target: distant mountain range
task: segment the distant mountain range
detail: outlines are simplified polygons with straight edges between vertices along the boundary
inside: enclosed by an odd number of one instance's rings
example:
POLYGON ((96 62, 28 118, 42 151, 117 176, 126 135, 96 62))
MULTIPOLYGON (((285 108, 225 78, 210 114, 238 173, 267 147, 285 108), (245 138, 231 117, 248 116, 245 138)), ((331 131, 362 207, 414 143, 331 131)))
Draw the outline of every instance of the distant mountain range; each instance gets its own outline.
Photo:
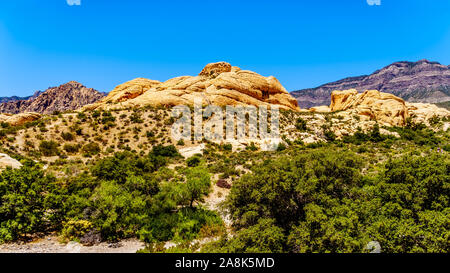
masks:
POLYGON ((0 97, 0 103, 4 103, 9 102, 23 100, 27 100, 35 98, 41 94, 43 92, 41 91, 36 91, 32 96, 22 97, 15 96, 7 97, 0 97))
POLYGON ((34 112, 46 114, 50 114, 56 111, 64 111, 77 109, 87 104, 90 104, 104 97, 106 95, 92 88, 88 88, 78 82, 72 81, 57 87, 51 87, 45 91, 38 91, 33 96, 21 98, 17 97, 0 98, 0 113, 6 113, 15 114, 25 112, 34 112))
POLYGON ((391 93, 409 102, 416 102, 439 103, 450 101, 450 66, 446 66, 436 62, 431 62, 427 60, 421 60, 417 62, 396 62, 381 69, 376 71, 370 75, 366 75, 346 78, 338 81, 325 84, 315 88, 306 89, 290 92, 296 98, 301 108, 308 108, 321 105, 330 105, 331 91, 338 90, 356 89, 360 92, 373 89, 388 93, 391 93))

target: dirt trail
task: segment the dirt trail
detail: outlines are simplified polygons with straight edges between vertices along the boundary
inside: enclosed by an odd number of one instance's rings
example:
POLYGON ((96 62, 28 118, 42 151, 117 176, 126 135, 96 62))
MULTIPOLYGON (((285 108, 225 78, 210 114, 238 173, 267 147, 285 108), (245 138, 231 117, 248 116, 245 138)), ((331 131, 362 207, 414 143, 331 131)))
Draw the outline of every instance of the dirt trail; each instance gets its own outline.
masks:
POLYGON ((66 244, 60 243, 57 236, 50 236, 28 243, 9 243, 0 245, 0 253, 134 253, 138 250, 143 249, 145 244, 135 239, 124 240, 114 244, 108 243, 103 243, 93 246, 84 246, 76 242, 70 242, 66 244))

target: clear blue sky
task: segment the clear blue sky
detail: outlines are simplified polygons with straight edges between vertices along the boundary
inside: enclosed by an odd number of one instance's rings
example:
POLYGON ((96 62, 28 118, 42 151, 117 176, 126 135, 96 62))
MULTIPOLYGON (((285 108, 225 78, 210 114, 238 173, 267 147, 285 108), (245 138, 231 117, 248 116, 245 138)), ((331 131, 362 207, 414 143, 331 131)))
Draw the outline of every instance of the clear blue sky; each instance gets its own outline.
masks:
POLYGON ((448 65, 450 61, 450 0, 381 0, 381 6, 369 6, 365 0, 320 0, 296 1, 278 0, 179 1, 167 0, 153 1, 121 0, 81 0, 81 6, 69 6, 65 0, 1 0, 0 5, 0 96, 25 95, 73 80, 79 81, 89 87, 108 92, 121 83, 137 77, 144 77, 163 81, 175 76, 198 74, 205 64, 222 60, 266 76, 275 75, 289 91, 315 86, 345 77, 371 73, 375 70, 396 61, 404 60, 415 61, 425 58, 448 65))

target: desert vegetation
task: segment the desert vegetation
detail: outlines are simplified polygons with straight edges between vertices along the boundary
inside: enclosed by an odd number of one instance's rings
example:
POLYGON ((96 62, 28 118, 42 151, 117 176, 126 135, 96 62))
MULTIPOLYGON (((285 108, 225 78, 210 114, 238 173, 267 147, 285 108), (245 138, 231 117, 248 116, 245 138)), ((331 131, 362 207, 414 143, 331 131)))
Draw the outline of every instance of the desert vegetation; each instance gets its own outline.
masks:
POLYGON ((281 130, 283 141, 277 151, 265 152, 255 142, 236 149, 232 144, 204 141, 175 141, 170 138, 170 126, 173 122, 166 108, 147 108, 118 111, 90 111, 79 113, 58 113, 22 126, 1 125, 0 130, 1 152, 8 153, 24 165, 19 169, 6 169, 0 173, 0 242, 7 242, 27 240, 47 234, 57 234, 61 241, 77 241, 89 245, 104 241, 119 241, 125 238, 138 238, 148 246, 141 252, 368 252, 367 244, 377 241, 384 252, 449 252, 449 184, 450 178, 449 133, 442 130, 443 119, 436 119, 427 126, 409 121, 405 127, 386 127, 373 122, 370 128, 356 128, 354 133, 342 136, 334 135, 333 128, 343 123, 358 123, 356 117, 351 121, 340 119, 338 113, 307 113, 281 111, 281 130), (195 147, 203 144, 202 153, 183 158, 178 151, 187 147, 195 147))
POLYGON ((192 240, 202 236, 211 236, 223 233, 223 222, 215 212, 204 209, 199 203, 209 192, 211 185, 210 174, 204 166, 182 168, 177 172, 166 167, 169 162, 180 156, 173 146, 155 146, 149 154, 137 157, 130 152, 117 153, 110 157, 103 158, 91 166, 90 170, 68 179, 58 179, 51 175, 45 173, 40 165, 31 161, 25 161, 23 168, 16 170, 8 169, 0 174, 1 219, 0 240, 4 242, 22 239, 37 233, 60 232, 63 240, 81 240, 87 242, 96 238, 112 241, 132 236, 137 237, 148 243, 173 240, 177 241, 192 240))

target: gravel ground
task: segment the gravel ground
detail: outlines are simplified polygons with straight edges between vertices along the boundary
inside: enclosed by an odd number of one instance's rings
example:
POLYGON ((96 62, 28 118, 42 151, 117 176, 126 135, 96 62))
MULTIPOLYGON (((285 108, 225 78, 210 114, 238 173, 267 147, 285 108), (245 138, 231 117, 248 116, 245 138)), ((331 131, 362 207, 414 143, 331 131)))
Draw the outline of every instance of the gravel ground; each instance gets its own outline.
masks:
POLYGON ((26 243, 9 243, 0 245, 0 253, 134 253, 138 250, 144 248, 144 244, 136 239, 123 240, 117 243, 103 243, 92 246, 84 246, 76 242, 70 242, 66 244, 60 243, 55 235, 26 243))

